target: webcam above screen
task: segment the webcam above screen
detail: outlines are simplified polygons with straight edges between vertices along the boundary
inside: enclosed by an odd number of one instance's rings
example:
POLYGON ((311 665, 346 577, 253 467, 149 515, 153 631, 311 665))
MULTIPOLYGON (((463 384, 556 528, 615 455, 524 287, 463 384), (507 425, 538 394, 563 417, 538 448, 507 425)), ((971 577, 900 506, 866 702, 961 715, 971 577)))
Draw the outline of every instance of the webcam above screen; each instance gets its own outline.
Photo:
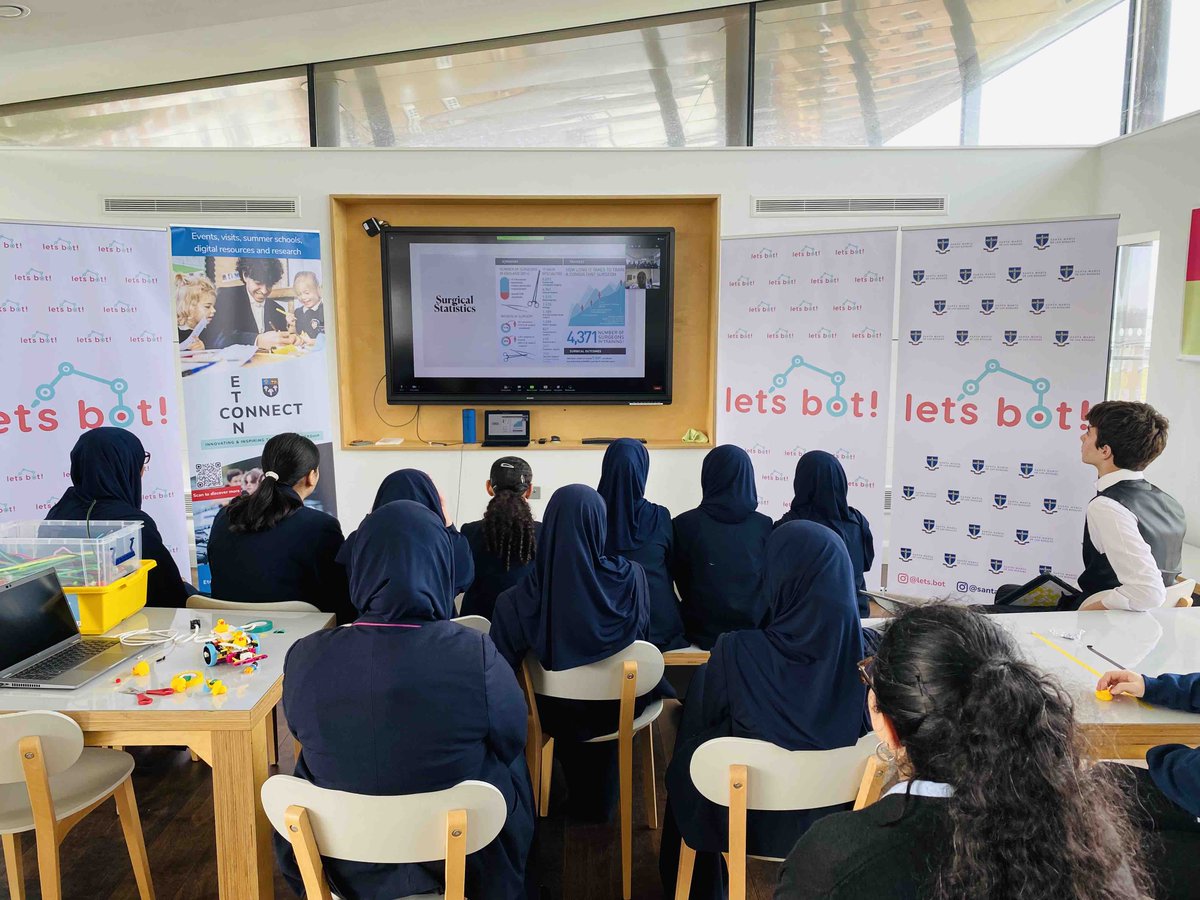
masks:
POLYGON ((501 402, 670 404, 671 400, 674 228, 542 229, 398 228, 381 224, 387 397, 390 404, 501 402))

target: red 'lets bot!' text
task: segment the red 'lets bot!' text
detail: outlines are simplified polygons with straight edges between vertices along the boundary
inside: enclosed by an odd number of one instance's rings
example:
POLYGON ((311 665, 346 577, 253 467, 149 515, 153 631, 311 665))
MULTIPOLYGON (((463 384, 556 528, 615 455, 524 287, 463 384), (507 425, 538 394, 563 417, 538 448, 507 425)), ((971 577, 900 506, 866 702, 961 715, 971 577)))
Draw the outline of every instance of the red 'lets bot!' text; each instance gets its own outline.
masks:
MULTIPOLYGON (((856 391, 847 398, 825 398, 804 388, 799 400, 798 412, 804 416, 818 416, 827 411, 827 404, 831 401, 848 405, 848 414, 855 418, 876 418, 878 414, 879 396, 878 391, 871 391, 867 396, 856 391)), ((734 393, 732 388, 726 387, 724 401, 725 411, 730 413, 783 415, 789 411, 787 396, 782 393, 770 394, 765 390, 758 390, 754 394, 734 393)))

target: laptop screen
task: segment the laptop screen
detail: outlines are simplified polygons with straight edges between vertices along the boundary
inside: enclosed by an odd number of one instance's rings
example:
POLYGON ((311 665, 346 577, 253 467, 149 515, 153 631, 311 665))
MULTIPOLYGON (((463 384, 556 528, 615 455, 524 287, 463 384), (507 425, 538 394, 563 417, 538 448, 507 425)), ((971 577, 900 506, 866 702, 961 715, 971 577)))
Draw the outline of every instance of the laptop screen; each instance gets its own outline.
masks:
POLYGON ((50 571, 0 590, 0 672, 53 646, 77 634, 78 628, 56 574, 50 571))

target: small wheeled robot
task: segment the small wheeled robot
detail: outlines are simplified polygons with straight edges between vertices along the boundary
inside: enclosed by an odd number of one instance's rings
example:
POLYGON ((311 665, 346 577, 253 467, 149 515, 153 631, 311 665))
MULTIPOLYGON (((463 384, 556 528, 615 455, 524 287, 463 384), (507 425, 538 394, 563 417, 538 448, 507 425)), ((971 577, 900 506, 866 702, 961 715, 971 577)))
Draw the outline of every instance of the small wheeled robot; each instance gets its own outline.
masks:
POLYGON ((259 642, 253 634, 230 628, 223 620, 219 620, 209 640, 204 643, 202 650, 202 657, 205 665, 210 667, 223 664, 239 667, 245 672, 253 672, 261 660, 268 656, 259 652, 259 642))

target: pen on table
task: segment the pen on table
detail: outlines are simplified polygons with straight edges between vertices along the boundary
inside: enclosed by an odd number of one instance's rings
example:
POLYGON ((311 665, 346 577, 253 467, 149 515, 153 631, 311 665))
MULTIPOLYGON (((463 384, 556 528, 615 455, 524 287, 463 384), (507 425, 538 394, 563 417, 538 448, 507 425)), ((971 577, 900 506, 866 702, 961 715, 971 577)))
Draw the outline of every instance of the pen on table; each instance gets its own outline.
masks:
POLYGON ((1094 655, 1098 656, 1114 666, 1118 669, 1124 670, 1126 668, 1111 658, 1097 650, 1094 645, 1088 644, 1086 646, 1094 655))

